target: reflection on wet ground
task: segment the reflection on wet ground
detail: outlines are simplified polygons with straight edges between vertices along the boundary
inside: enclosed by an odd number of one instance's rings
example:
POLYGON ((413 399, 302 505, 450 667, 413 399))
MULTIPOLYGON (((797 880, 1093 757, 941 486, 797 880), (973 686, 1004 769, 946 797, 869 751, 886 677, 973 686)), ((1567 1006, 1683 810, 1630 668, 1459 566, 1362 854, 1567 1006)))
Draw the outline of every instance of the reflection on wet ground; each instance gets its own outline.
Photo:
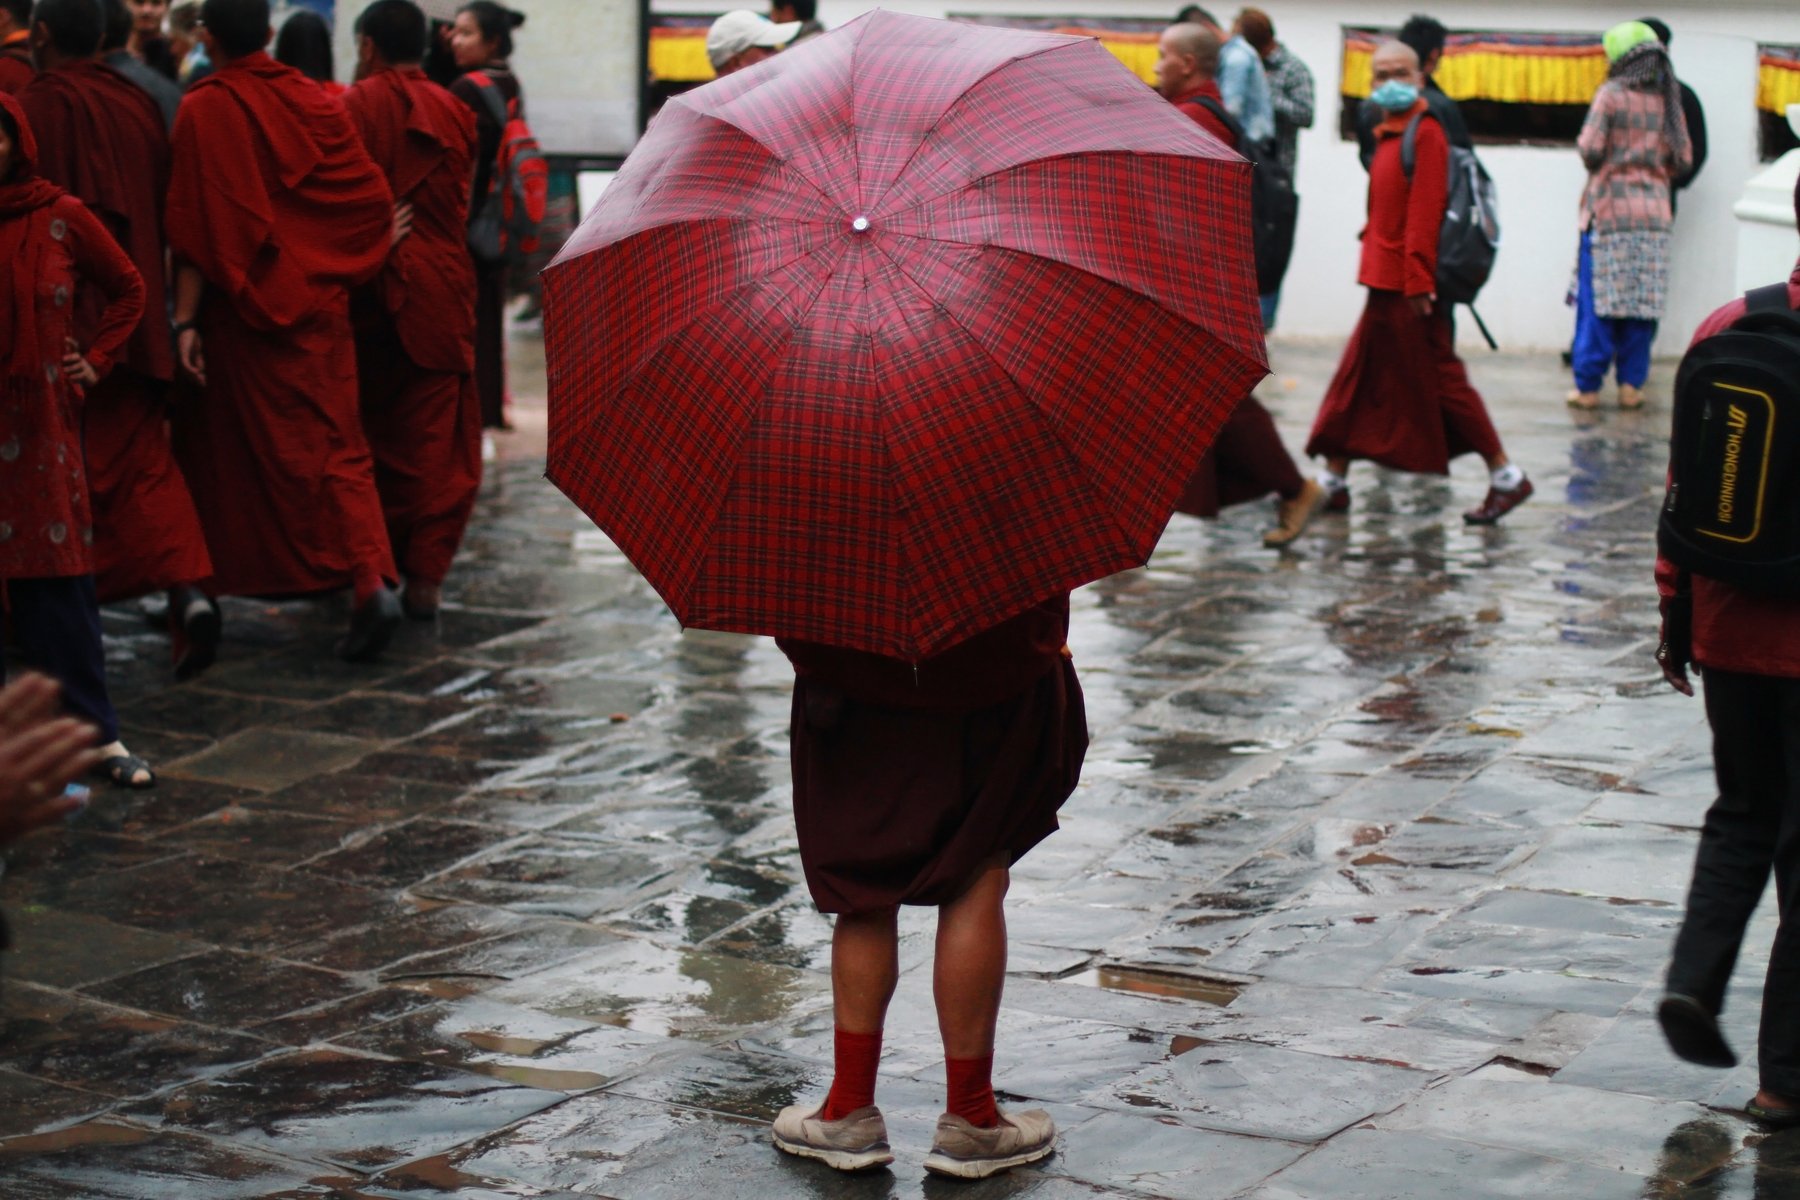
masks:
MULTIPOLYGON (((1662 468, 1658 414, 1570 419, 1559 372, 1528 357, 1482 356, 1473 367, 1539 496, 1495 530, 1466 529, 1456 517, 1484 488, 1473 461, 1447 481, 1355 473, 1355 505, 1281 555, 1261 550, 1259 507, 1208 525, 1177 517, 1149 566, 1079 593, 1071 638, 1088 692, 1094 749, 1060 831, 1018 866, 998 1081, 1010 1102, 1044 1104, 1067 1132, 1060 1153, 1041 1168, 963 1188, 925 1179, 918 1167, 943 1097, 930 994, 928 916, 907 913, 881 1093, 899 1158, 894 1171, 850 1179, 775 1154, 760 1123, 830 1077, 829 925, 808 903, 794 846, 785 755, 790 671, 769 642, 681 630, 617 552, 543 482, 531 430, 510 436, 436 626, 410 626, 382 665, 350 668, 329 656, 341 619, 335 603, 230 603, 224 658, 202 681, 168 684, 165 644, 131 608, 108 611, 109 653, 129 739, 163 766, 164 786, 149 796, 102 795, 77 825, 15 848, 0 888, 15 934, 0 1011, 0 1195, 7 1200, 287 1197, 1092 1197, 1370 1197, 1792 1198, 1800 1195, 1800 1132, 1764 1135, 1741 1118, 1754 1067, 1719 1074, 1676 1063, 1662 1046, 1651 1013, 1711 776, 1700 705, 1660 689, 1648 655, 1657 611, 1648 566, 1662 468)), ((1332 365, 1331 348, 1280 346, 1267 400, 1296 443, 1332 365)), ((1770 922, 1755 929, 1726 1016, 1729 1036, 1750 1052, 1770 922)))

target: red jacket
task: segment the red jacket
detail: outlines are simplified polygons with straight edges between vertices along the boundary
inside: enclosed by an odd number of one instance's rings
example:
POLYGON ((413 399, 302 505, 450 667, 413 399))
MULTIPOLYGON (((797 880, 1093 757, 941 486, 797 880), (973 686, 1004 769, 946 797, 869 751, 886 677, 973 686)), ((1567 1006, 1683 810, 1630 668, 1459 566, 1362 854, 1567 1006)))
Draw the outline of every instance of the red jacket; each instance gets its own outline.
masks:
POLYGON ((1172 104, 1195 121, 1229 148, 1238 150, 1237 139, 1229 127, 1210 110, 1199 102, 1202 98, 1209 99, 1222 108, 1224 103, 1221 91, 1216 81, 1208 81, 1193 91, 1172 99, 1172 104))
POLYGON ((1362 235, 1362 253, 1358 282, 1370 288, 1404 293, 1408 297, 1435 295, 1437 250, 1448 193, 1449 142, 1435 117, 1421 121, 1416 140, 1414 173, 1409 181, 1402 162, 1401 145, 1406 127, 1414 114, 1427 110, 1423 98, 1411 110, 1386 117, 1376 128, 1377 147, 1370 168, 1368 219, 1362 235))
MULTIPOLYGON (((1800 600, 1772 598, 1747 592, 1704 577, 1692 576, 1693 610, 1692 641, 1693 661, 1705 668, 1788 678, 1800 678, 1800 600)), ((1696 330, 1693 343, 1719 333, 1745 314, 1745 300, 1740 297, 1717 310, 1696 330)), ((1678 591, 1683 572, 1659 555, 1654 571, 1660 595, 1666 600, 1678 591)), ((1789 303, 1800 308, 1800 263, 1789 278, 1789 303)))

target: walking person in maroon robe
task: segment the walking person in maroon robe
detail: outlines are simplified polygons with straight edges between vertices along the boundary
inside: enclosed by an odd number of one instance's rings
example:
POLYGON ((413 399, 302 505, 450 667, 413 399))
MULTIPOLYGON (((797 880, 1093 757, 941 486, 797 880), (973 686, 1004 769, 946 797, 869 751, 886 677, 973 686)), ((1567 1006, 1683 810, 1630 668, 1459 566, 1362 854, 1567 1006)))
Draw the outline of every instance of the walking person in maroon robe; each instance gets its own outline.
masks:
POLYGON ((166 228, 177 268, 174 312, 181 366, 204 386, 174 413, 177 454, 201 514, 214 567, 211 595, 297 595, 353 587, 355 612, 337 653, 351 662, 378 657, 402 619, 395 570, 374 479, 374 463, 358 416, 355 352, 349 316, 349 289, 375 277, 399 230, 392 198, 380 172, 361 145, 341 100, 326 96, 312 80, 263 53, 270 36, 268 0, 205 0, 202 31, 216 70, 188 91, 176 123, 166 228))
MULTIPOLYGON (((1264 534, 1265 546, 1285 546, 1297 538, 1326 500, 1325 490, 1316 482, 1304 477, 1282 442, 1270 413, 1252 394, 1239 404, 1205 455, 1177 503, 1177 510, 1202 518, 1216 516, 1223 507, 1277 495, 1277 527, 1264 534)), ((1215 137, 1238 150, 1242 131, 1226 109, 1216 78, 1221 43, 1215 34, 1199 24, 1176 24, 1163 32, 1156 69, 1158 91, 1215 137)))
POLYGON ((15 94, 27 84, 36 72, 29 48, 29 29, 32 0, 0 0, 0 93, 15 94))
POLYGON ((430 619, 438 609, 441 590, 475 501, 481 478, 481 409, 474 381, 475 273, 465 239, 476 135, 474 118, 467 107, 423 74, 427 19, 413 0, 377 0, 357 18, 358 79, 344 100, 359 134, 397 199, 412 209, 411 233, 391 250, 383 272, 359 293, 355 307, 362 419, 376 463, 376 479, 398 568, 406 581, 402 606, 414 619, 430 619))
POLYGON ((1352 459, 1367 459, 1398 470, 1447 475, 1450 459, 1469 452, 1480 454, 1490 470, 1490 487, 1482 503, 1463 515, 1468 524, 1492 524, 1530 496, 1534 489, 1522 469, 1510 462, 1485 408, 1454 348, 1449 308, 1436 297, 1437 248, 1448 194, 1449 141, 1423 95, 1424 81, 1416 52, 1399 41, 1378 46, 1372 59, 1373 99, 1387 114, 1376 128, 1377 147, 1370 168, 1368 219, 1363 233, 1359 282, 1369 289, 1365 311, 1344 352, 1316 418, 1306 453, 1327 459, 1320 480, 1330 494, 1326 509, 1343 512, 1350 505, 1346 473, 1352 459), (1427 114, 1418 127, 1415 168, 1409 180, 1402 161, 1401 144, 1410 121, 1421 112, 1427 114))
MULTIPOLYGON (((91 0, 38 0, 32 32, 33 52, 42 69, 18 98, 41 142, 40 174, 81 200, 131 258, 145 287, 146 304, 120 361, 106 378, 88 390, 82 414, 94 532, 94 576, 101 604, 168 589, 177 676, 192 677, 213 661, 219 630, 217 610, 192 586, 213 574, 199 520, 169 443, 166 396, 176 365, 167 319, 162 210, 168 175, 168 146, 159 109, 148 93, 91 57, 102 36, 102 13, 91 0)), ((101 315, 101 299, 91 291, 83 295, 76 314, 77 339, 90 341, 101 315)))
POLYGON ((773 1123, 776 1147, 848 1171, 893 1161, 874 1096, 885 1015, 897 983, 897 911, 902 904, 938 908, 933 988, 946 1063, 948 1097, 925 1168, 939 1174, 976 1178, 1043 1158, 1054 1149, 1055 1123, 1041 1109, 1007 1114, 996 1107, 992 1081, 995 1034, 1007 956, 1004 903, 1011 865, 1057 828, 1057 812, 1078 781, 1088 742, 1083 695, 1067 646, 1069 603, 1064 593, 919 663, 789 639, 777 641, 796 669, 791 738, 795 814, 802 865, 818 909, 835 915, 831 968, 835 1016, 834 1077, 826 1100, 790 1106, 773 1123))
POLYGON ((144 303, 143 286, 129 259, 85 206, 36 173, 37 149, 29 121, 14 97, 0 93, 0 260, 8 270, 0 280, 0 585, 4 586, 5 608, 24 663, 60 683, 65 709, 97 727, 102 751, 99 766, 119 787, 152 788, 155 774, 119 741, 118 720, 108 692, 90 549, 92 528, 78 414, 80 391, 104 378, 135 327, 144 303), (90 341, 78 340, 74 315, 83 289, 98 289, 108 300, 90 341))

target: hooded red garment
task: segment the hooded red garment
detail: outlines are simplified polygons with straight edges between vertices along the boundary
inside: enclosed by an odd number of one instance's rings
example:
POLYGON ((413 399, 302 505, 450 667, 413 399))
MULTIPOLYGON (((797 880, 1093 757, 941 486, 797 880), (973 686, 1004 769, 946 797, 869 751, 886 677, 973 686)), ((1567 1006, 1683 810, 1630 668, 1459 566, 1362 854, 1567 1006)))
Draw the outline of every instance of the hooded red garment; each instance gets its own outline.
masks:
MULTIPOLYGON (((175 360, 167 316, 162 211, 169 173, 169 146, 160 110, 150 95, 108 66, 79 61, 39 73, 17 98, 43 142, 40 172, 82 200, 129 255, 145 285, 146 305, 119 368, 88 392, 82 414, 94 530, 93 569, 102 604, 208 578, 213 571, 194 503, 172 454, 166 420, 166 385, 174 378, 175 360)), ((77 339, 89 338, 100 317, 101 298, 89 288, 81 294, 76 311, 77 339)))
POLYGON ((222 63, 186 95, 175 124, 167 227, 174 256, 200 270, 208 286, 199 319, 207 377, 205 395, 177 406, 173 415, 176 452, 199 509, 216 572, 210 589, 217 594, 299 594, 355 585, 360 598, 396 576, 374 483, 374 467, 358 417, 355 355, 348 315, 348 289, 373 277, 387 259, 393 202, 379 171, 362 148, 341 102, 324 94, 312 80, 261 52, 222 63))
POLYGON ((0 261, 9 267, 0 286, 0 579, 88 575, 92 529, 78 415, 79 396, 62 371, 66 340, 73 338, 77 288, 96 287, 109 298, 91 342, 77 342, 95 370, 104 377, 143 310, 143 287, 131 263, 95 217, 80 202, 37 174, 37 145, 28 119, 14 97, 0 93, 0 110, 14 131, 10 166, 0 183, 0 261))
POLYGON ((473 379, 476 281, 465 238, 476 135, 474 118, 467 107, 413 65, 380 70, 351 88, 344 101, 361 139, 397 196, 414 206, 411 233, 394 248, 380 277, 361 291, 357 308, 359 382, 363 423, 376 463, 376 478, 398 567, 407 579, 440 584, 447 574, 474 505, 481 478, 481 413, 473 379))

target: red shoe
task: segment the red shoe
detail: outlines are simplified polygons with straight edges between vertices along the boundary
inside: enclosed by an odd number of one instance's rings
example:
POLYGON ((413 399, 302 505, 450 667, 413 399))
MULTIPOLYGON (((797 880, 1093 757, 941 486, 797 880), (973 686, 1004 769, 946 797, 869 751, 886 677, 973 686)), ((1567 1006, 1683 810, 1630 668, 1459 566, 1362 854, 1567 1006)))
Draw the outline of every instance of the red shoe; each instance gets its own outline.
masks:
POLYGON ((1529 478, 1524 478, 1517 487, 1505 490, 1491 487, 1481 505, 1463 514, 1466 523, 1474 525, 1491 525, 1529 498, 1535 491, 1529 478))
POLYGON ((1327 497, 1323 503, 1320 511, 1332 513, 1343 513, 1348 512, 1351 506, 1350 490, 1346 485, 1329 488, 1327 497))

